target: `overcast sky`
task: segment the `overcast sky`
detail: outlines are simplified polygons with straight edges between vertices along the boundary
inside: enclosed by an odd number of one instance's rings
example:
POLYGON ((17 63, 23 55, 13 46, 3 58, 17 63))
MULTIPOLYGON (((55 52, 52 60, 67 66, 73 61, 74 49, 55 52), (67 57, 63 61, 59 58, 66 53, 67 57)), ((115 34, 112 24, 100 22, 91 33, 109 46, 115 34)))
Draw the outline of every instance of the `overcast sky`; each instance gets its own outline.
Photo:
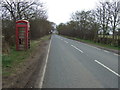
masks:
POLYGON ((70 15, 71 17, 72 12, 74 12, 78 10, 78 11, 85 10, 90 10, 94 8, 95 8, 96 4, 101 0, 39 0, 41 1, 47 4, 45 4, 45 5, 47 9, 48 13, 48 20, 50 20, 52 22, 56 23, 58 25, 60 23, 64 23, 70 20, 70 15))

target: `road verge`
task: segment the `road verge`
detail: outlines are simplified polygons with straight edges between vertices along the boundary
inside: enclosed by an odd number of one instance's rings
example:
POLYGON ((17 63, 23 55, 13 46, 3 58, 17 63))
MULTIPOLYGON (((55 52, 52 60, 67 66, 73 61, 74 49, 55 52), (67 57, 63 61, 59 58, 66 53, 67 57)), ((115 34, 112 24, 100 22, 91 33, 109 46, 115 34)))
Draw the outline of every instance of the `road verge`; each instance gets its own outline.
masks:
POLYGON ((3 79, 2 87, 5 88, 34 88, 40 73, 41 67, 43 63, 44 58, 46 58, 47 49, 49 42, 50 36, 46 36, 36 41, 35 42, 34 47, 32 51, 30 51, 30 54, 22 60, 21 61, 11 65, 15 65, 13 66, 2 69, 4 70, 2 71, 7 73, 9 74, 5 74, 3 73, 2 79, 3 79))
POLYGON ((76 41, 84 43, 98 48, 112 52, 120 55, 120 53, 118 49, 119 48, 114 47, 116 48, 112 47, 108 46, 110 45, 105 45, 92 42, 93 41, 82 40, 78 38, 66 36, 62 35, 64 37, 69 39, 76 40, 76 41))

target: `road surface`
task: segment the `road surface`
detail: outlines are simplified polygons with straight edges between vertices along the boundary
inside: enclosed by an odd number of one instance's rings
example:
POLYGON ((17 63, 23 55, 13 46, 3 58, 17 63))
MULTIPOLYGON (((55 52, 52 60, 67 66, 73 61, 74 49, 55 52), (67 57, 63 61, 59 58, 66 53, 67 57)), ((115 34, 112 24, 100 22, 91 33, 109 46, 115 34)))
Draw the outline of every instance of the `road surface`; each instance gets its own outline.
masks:
POLYGON ((88 45, 77 41, 68 39, 57 35, 53 35, 51 39, 51 42, 49 54, 47 62, 46 71, 45 70, 44 81, 42 87, 43 88, 118 88, 118 79, 120 76, 118 73, 118 55, 108 51, 97 48, 93 46, 88 45))

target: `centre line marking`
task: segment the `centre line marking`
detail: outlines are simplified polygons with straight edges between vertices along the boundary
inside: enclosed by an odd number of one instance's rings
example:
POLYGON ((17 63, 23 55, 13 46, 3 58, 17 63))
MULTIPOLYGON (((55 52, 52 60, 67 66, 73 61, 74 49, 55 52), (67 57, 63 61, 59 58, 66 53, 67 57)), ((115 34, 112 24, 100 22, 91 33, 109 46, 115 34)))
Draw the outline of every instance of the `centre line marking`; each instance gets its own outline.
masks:
POLYGON ((114 71, 103 64, 97 60, 94 60, 94 61, 105 68, 113 73, 119 77, 120 77, 120 75, 114 71))
POLYGON ((84 52, 73 45, 70 45, 73 47, 82 53, 84 52))

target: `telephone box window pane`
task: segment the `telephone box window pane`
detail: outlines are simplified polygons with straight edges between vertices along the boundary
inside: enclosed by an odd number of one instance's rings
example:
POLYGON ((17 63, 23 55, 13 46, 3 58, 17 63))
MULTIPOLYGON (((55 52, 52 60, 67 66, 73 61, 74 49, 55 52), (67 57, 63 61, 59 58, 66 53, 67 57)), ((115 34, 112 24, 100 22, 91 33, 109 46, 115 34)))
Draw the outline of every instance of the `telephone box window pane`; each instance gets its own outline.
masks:
POLYGON ((23 38, 19 39, 19 45, 24 46, 25 44, 25 39, 21 39, 23 38))
POLYGON ((19 32, 19 38, 25 38, 25 27, 20 27, 18 28, 19 32))
POLYGON ((25 29, 25 27, 18 27, 19 31, 24 31, 25 29))

